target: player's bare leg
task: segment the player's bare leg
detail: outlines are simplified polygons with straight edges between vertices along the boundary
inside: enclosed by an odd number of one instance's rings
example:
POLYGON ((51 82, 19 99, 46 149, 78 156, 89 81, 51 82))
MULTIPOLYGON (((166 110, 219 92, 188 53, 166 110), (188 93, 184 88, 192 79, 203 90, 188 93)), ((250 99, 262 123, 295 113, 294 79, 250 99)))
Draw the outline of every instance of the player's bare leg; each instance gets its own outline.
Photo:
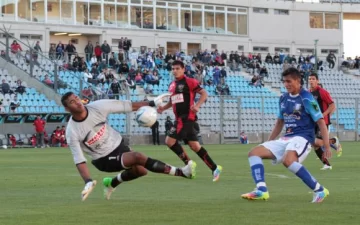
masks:
POLYGON ((316 154, 323 164, 324 166, 320 169, 323 170, 332 169, 332 165, 331 167, 329 160, 323 157, 323 153, 324 153, 323 149, 321 148, 324 144, 323 140, 318 138, 315 139, 314 150, 316 154))
POLYGON ((185 163, 186 166, 190 160, 191 160, 183 148, 176 139, 172 138, 168 136, 167 136, 165 140, 165 142, 170 149, 185 163))
POLYGON ((103 179, 103 183, 105 187, 104 190, 104 197, 108 200, 109 200, 112 193, 118 185, 124 182, 131 181, 143 176, 147 175, 147 170, 142 166, 140 166, 136 165, 127 170, 121 172, 116 176, 112 178, 111 177, 107 177, 103 179))
POLYGON ((188 141, 188 145, 203 161, 211 170, 213 175, 213 181, 215 182, 219 180, 221 172, 222 172, 222 168, 221 166, 216 164, 209 155, 206 149, 202 147, 198 141, 188 141))

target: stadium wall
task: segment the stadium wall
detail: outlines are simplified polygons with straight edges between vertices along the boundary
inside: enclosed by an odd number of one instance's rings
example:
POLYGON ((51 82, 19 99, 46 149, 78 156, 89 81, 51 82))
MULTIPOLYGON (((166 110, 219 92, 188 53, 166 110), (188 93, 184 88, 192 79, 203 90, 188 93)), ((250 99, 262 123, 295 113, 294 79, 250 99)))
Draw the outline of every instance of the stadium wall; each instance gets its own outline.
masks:
MULTIPOLYGON (((339 53, 343 53, 342 12, 356 12, 360 11, 360 5, 351 5, 329 4, 318 4, 302 3, 287 1, 242 0, 236 1, 222 1, 221 6, 243 7, 248 9, 248 35, 243 36, 202 33, 194 33, 141 29, 127 29, 104 27, 73 25, 49 24, 7 21, 4 25, 11 26, 11 32, 15 34, 15 37, 20 38, 20 34, 36 34, 42 36, 41 45, 43 50, 47 52, 51 43, 56 43, 61 39, 65 44, 71 37, 63 36, 52 36, 52 32, 83 33, 82 37, 72 37, 78 39, 79 43, 75 46, 82 52, 88 40, 102 43, 105 39, 114 47, 113 50, 117 50, 117 43, 113 43, 113 39, 119 39, 126 36, 131 39, 134 47, 146 46, 153 49, 159 45, 166 48, 167 42, 180 42, 180 49, 186 49, 188 43, 196 43, 200 44, 202 49, 212 49, 212 45, 216 45, 217 49, 227 51, 238 50, 238 46, 242 46, 242 51, 247 52, 274 53, 276 48, 282 47, 289 48, 289 54, 298 54, 298 49, 305 48, 313 48, 315 39, 319 39, 318 49, 338 49, 339 53), (309 21, 309 12, 319 12, 338 13, 340 17, 339 29, 318 29, 310 28, 309 21), (280 9, 289 10, 289 15, 276 15, 274 11, 280 9), (266 13, 258 13, 254 12, 254 8, 263 8, 269 11, 266 13), (267 50, 253 50, 256 46, 263 47, 267 47, 267 50)), ((192 3, 199 3, 219 6, 218 1, 212 0, 203 1, 197 0, 193 0, 192 3)))

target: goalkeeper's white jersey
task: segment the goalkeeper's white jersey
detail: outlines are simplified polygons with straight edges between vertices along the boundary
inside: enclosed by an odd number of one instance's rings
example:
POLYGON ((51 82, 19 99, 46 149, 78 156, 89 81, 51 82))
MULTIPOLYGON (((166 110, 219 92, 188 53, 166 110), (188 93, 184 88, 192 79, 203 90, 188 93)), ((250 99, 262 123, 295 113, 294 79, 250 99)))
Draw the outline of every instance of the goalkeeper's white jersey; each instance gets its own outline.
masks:
POLYGON ((87 153, 93 160, 101 158, 112 152, 115 148, 119 146, 122 140, 122 136, 109 125, 107 121, 108 115, 112 113, 124 113, 132 111, 132 105, 130 101, 108 100, 99 100, 86 105, 88 112, 87 117, 81 121, 76 121, 71 117, 68 123, 66 131, 66 136, 67 142, 71 150, 75 164, 86 162, 83 152, 87 153))

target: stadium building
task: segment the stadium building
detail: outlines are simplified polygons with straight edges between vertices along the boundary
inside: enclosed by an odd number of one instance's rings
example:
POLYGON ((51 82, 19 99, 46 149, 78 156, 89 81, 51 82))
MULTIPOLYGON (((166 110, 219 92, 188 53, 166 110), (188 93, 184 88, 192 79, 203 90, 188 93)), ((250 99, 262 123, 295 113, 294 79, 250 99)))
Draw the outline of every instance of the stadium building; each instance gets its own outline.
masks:
MULTIPOLYGON (((360 10, 360 1, 278 1, 270 0, 206 1, 95 0, 4 0, 0 2, 1 15, 0 48, 4 57, 0 59, 0 76, 12 87, 19 78, 26 84, 26 92, 20 94, 15 91, 0 94, 1 105, 0 136, 1 144, 11 144, 6 136, 10 133, 17 134, 16 139, 25 141, 33 131, 32 122, 35 115, 41 113, 48 122, 51 130, 56 126, 65 124, 68 118, 60 104, 60 95, 70 90, 82 94, 84 87, 91 87, 95 93, 94 86, 83 79, 83 71, 68 69, 67 57, 52 59, 49 53, 59 42, 63 44, 72 43, 80 57, 85 57, 85 48, 89 41, 102 45, 106 41, 111 46, 111 51, 100 56, 105 59, 113 52, 116 59, 124 50, 122 46, 119 50, 119 42, 126 37, 131 43, 130 54, 133 48, 140 55, 153 50, 167 54, 181 54, 184 59, 201 51, 225 53, 228 57, 225 64, 228 74, 225 81, 232 94, 219 98, 214 85, 204 85, 211 96, 199 115, 204 141, 215 143, 237 141, 241 131, 248 133, 251 142, 258 142, 265 139, 273 124, 277 110, 277 98, 283 90, 279 77, 282 71, 282 63, 265 63, 264 59, 269 52, 272 57, 277 53, 296 57, 296 62, 301 53, 305 57, 309 55, 309 63, 316 64, 316 56, 324 62, 323 68, 319 73, 325 87, 340 99, 337 112, 333 117, 334 125, 331 129, 344 139, 354 140, 358 138, 358 116, 360 84, 355 75, 346 75, 343 71, 339 71, 344 50, 343 23, 344 19, 359 20, 360 14, 355 13, 360 10), (229 58, 231 52, 260 54, 263 60, 259 65, 267 67, 268 75, 263 80, 264 88, 248 86, 253 74, 260 74, 260 67, 250 71, 243 63, 238 69, 232 71, 229 58), (328 68, 327 57, 331 52, 336 56, 335 68, 328 68), (15 39, 20 43, 21 49, 11 49, 10 45, 15 39), (11 102, 22 102, 15 110, 11 110, 11 102), (41 51, 34 49, 35 44, 41 47, 41 51), (31 56, 27 61, 27 49, 31 56), (50 83, 43 84, 48 78, 50 83), (32 58, 36 50, 36 59, 32 58)), ((137 143, 148 143, 151 129, 138 127, 134 121, 134 114, 127 115, 112 115, 109 119, 112 125, 121 132, 145 137, 137 143)), ((151 85, 151 94, 156 95, 167 91, 167 87, 172 79, 164 64, 159 69, 161 79, 158 85, 151 85)), ((146 82, 120 97, 124 99, 143 100, 148 86, 146 82)), ((160 117, 160 133, 164 132, 164 118, 172 112, 168 112, 160 117)), ((216 64, 207 64, 207 75, 211 77, 216 64)), ((104 82, 101 94, 106 94, 111 83, 104 82)), ((86 66, 90 71, 91 65, 88 59, 86 66)), ((125 55, 125 62, 133 66, 125 55)), ((356 62, 349 62, 353 68, 356 62)), ((115 77, 119 74, 114 69, 115 77)))

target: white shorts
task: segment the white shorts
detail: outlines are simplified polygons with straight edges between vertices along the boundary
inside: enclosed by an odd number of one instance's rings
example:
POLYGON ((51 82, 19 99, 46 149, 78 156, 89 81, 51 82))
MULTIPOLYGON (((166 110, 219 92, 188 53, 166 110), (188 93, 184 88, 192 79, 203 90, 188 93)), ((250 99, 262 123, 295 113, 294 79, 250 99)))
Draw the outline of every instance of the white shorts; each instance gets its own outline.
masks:
POLYGON ((286 151, 296 151, 298 156, 298 159, 299 163, 302 163, 310 152, 311 150, 311 145, 305 138, 298 136, 294 136, 296 137, 281 137, 280 139, 271 141, 264 142, 264 143, 260 145, 263 146, 271 151, 275 157, 274 161, 273 159, 273 164, 278 164, 283 162, 283 158, 285 154, 286 151))

